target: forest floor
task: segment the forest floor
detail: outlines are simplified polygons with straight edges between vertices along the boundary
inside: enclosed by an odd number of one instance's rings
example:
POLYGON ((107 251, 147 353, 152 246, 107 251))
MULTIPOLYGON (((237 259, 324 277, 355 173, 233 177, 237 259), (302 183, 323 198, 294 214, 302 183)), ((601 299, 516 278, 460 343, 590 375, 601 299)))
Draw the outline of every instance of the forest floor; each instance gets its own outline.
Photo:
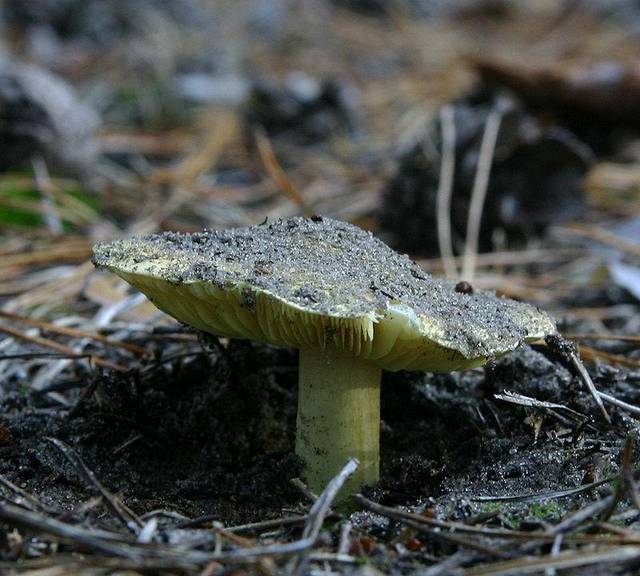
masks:
POLYGON ((575 574, 634 574, 640 565, 640 455, 636 448, 640 411, 640 86, 637 56, 639 12, 602 14, 597 7, 502 7, 495 2, 425 14, 429 2, 316 2, 303 9, 286 3, 182 1, 167 5, 145 0, 136 11, 114 1, 109 19, 94 1, 30 11, 8 1, 4 15, 7 59, 34 63, 66 80, 102 123, 62 121, 25 83, 19 99, 8 88, 13 71, 0 69, 0 99, 18 107, 0 126, 0 145, 17 153, 1 162, 0 187, 0 571, 38 575, 79 574, 377 573, 438 575, 575 574), (382 375, 381 482, 363 490, 351 512, 331 509, 331 488, 317 498, 299 480, 304 468, 294 453, 297 394, 297 352, 261 344, 206 337, 174 322, 114 276, 95 270, 89 262, 93 242, 144 232, 244 226, 271 218, 315 214, 344 219, 368 229, 432 273, 470 279, 474 287, 536 304, 552 313, 565 337, 574 342, 611 421, 606 420, 576 367, 563 363, 543 341, 524 346, 482 368, 447 375, 401 372, 382 375), (436 208, 447 158, 453 159, 451 246, 443 248, 436 208), (483 166, 490 168, 480 214, 469 207, 483 166), (475 248, 464 237, 475 217, 479 236, 475 248))

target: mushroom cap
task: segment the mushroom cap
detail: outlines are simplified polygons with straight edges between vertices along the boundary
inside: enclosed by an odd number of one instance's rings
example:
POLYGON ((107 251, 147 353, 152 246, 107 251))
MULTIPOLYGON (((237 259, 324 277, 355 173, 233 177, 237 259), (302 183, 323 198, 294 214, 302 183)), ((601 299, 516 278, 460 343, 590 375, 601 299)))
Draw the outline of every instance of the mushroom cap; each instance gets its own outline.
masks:
POLYGON ((480 365, 517 347, 520 343, 557 332, 551 317, 534 307, 486 292, 462 293, 455 290, 455 283, 432 277, 406 256, 399 254, 368 232, 347 223, 320 217, 307 218, 297 217, 249 227, 184 234, 167 232, 95 245, 93 259, 94 265, 113 271, 142 292, 160 309, 186 324, 214 334, 300 348, 321 348, 367 360, 389 370, 409 369, 447 372, 480 365))

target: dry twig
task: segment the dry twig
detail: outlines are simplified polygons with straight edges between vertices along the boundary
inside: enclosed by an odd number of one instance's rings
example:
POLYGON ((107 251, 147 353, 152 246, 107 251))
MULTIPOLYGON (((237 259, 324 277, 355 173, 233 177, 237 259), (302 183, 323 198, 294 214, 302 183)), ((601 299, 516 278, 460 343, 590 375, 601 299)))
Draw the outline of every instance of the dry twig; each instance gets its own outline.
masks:
POLYGON ((457 277, 458 272, 454 256, 451 229, 451 203, 454 179, 455 163, 455 133, 454 110, 452 106, 448 105, 441 108, 440 115, 440 120, 442 132, 441 159, 440 174, 436 200, 438 242, 442 263, 447 277, 452 278, 457 277))
POLYGON ((487 119, 480 147, 478 163, 472 190, 465 239, 464 257, 461 276, 464 280, 472 281, 475 275, 482 216, 489 180, 498 133, 502 118, 502 112, 497 108, 491 111, 487 119))

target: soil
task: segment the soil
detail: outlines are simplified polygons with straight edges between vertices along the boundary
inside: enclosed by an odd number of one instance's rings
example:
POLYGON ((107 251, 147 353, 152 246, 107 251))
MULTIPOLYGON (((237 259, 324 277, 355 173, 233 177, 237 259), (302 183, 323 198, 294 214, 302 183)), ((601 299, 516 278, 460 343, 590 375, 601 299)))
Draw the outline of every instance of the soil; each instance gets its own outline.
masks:
MULTIPOLYGON (((68 512, 89 499, 94 494, 47 438, 55 437, 74 447, 97 477, 140 515, 155 509, 168 509, 192 517, 212 514, 228 525, 279 516, 283 511, 306 503, 300 492, 287 481, 300 474, 301 464, 293 454, 296 406, 296 351, 232 340, 227 346, 192 351, 190 356, 163 363, 161 356, 127 373, 96 374, 95 393, 69 413, 48 405, 44 395, 27 394, 19 384, 11 385, 0 403, 0 429, 8 430, 11 441, 1 448, 0 473, 52 507, 68 512)), ((525 346, 485 369, 442 375, 400 372, 384 374, 382 396, 382 478, 375 495, 383 503, 414 505, 428 503, 458 517, 486 511, 488 505, 471 501, 477 496, 537 493, 578 486, 615 472, 621 441, 620 433, 607 432, 599 419, 587 420, 572 429, 549 414, 495 400, 493 394, 504 390, 563 404, 582 414, 596 414, 592 399, 567 370, 547 357, 547 351, 525 346), (536 439, 534 425, 541 425, 536 439)), ((628 402, 640 402, 640 373, 602 370, 596 375, 600 389, 628 402)), ((560 517, 565 501, 554 500, 550 511, 560 517)), ((616 429, 627 426, 622 413, 613 413, 616 429)), ((518 513, 525 518, 531 510, 520 505, 518 513)))

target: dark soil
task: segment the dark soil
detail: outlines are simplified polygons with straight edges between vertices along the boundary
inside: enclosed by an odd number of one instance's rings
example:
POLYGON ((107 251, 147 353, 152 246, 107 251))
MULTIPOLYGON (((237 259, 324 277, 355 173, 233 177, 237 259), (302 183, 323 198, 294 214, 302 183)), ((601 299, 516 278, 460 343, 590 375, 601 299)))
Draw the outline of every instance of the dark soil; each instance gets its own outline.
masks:
MULTIPOLYGON (((191 356, 163 363, 157 359, 127 373, 97 374, 95 392, 69 415, 50 406, 45 396, 26 393, 18 383, 11 385, 1 402, 0 429, 8 430, 9 441, 1 448, 0 473, 56 509, 72 510, 94 494, 47 438, 55 437, 74 447, 100 480, 139 514, 156 509, 170 509, 191 517, 214 513, 227 525, 277 516, 303 502, 301 494, 287 481, 300 474, 300 463, 293 454, 296 405, 296 352, 234 341, 225 348, 213 348, 205 353, 194 348, 191 356)), ((505 389, 542 400, 562 403, 583 414, 596 414, 592 399, 567 370, 547 358, 544 353, 525 346, 488 368, 442 376, 417 373, 386 373, 382 384, 382 479, 375 495, 388 504, 415 504, 428 497, 451 512, 452 505, 462 516, 487 509, 471 500, 474 496, 535 493, 577 486, 613 472, 620 452, 620 434, 608 433, 598 419, 568 426, 551 414, 497 401, 492 395, 505 389), (537 440, 533 429, 537 421, 541 425, 537 440)), ((600 388, 632 403, 640 401, 640 374, 602 370, 598 379, 600 388)), ((622 413, 613 413, 616 429, 626 427, 622 413)))

